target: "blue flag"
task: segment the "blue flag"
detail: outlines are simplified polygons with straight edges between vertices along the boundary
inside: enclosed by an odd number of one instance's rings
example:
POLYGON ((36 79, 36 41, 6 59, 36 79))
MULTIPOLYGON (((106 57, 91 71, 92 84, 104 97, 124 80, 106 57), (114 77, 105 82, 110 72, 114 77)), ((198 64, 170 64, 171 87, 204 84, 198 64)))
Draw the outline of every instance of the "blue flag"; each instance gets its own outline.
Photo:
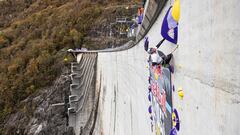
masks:
POLYGON ((177 44, 178 38, 178 22, 177 22, 173 19, 172 12, 172 7, 170 7, 167 12, 164 18, 162 25, 161 34, 163 37, 164 38, 169 41, 175 44, 177 44))

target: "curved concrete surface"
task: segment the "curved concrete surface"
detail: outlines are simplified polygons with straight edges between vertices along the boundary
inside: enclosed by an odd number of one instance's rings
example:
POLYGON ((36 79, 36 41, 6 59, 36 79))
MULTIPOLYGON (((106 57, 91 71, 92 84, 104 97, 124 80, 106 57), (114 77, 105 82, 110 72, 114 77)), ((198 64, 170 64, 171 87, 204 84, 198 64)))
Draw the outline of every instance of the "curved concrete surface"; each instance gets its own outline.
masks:
MULTIPOLYGON (((240 110, 240 51, 239 47, 240 43, 238 42, 240 35, 240 5, 238 0, 225 1, 223 0, 199 1, 189 1, 181 0, 181 17, 179 27, 179 41, 180 47, 174 54, 174 60, 175 72, 173 82, 176 88, 182 86, 185 95, 182 101, 178 98, 177 92, 173 93, 173 102, 174 108, 177 108, 179 112, 181 127, 178 134, 185 135, 240 135, 240 119, 238 114, 240 110)), ((148 90, 148 80, 149 72, 146 67, 147 63, 147 55, 143 48, 143 40, 139 44, 128 50, 119 52, 101 53, 98 54, 97 73, 97 83, 100 88, 100 95, 96 127, 94 133, 105 135, 144 135, 157 134, 151 131, 150 121, 148 111, 149 102, 147 98, 148 90)), ((155 45, 162 39, 160 33, 162 20, 166 12, 170 5, 169 1, 165 6, 161 14, 150 30, 147 34, 149 38, 151 47, 155 45)), ((159 49, 168 54, 175 46, 166 41, 159 49)))

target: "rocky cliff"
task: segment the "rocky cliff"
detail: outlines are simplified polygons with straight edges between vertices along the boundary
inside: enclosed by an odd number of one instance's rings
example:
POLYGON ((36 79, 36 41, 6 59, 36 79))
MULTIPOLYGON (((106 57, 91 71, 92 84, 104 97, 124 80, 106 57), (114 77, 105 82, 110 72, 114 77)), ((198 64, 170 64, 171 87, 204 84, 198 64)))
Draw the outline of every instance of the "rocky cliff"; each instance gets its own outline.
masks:
POLYGON ((55 134, 63 134, 66 130, 66 115, 63 106, 51 108, 51 104, 64 101, 64 94, 68 88, 68 80, 64 80, 61 75, 65 74, 62 69, 65 57, 69 62, 73 60, 66 54, 66 50, 70 48, 77 48, 84 47, 90 49, 100 49, 114 46, 111 44, 119 45, 129 40, 125 38, 108 38, 109 29, 108 24, 116 19, 116 16, 132 16, 135 10, 126 10, 125 7, 129 5, 129 1, 125 0, 80 0, 6 0, 1 0, 0 3, 0 134, 38 134, 42 133, 55 134), (55 80, 59 78, 61 83, 55 80), (53 87, 57 84, 57 88, 53 87))
POLYGON ((68 74, 68 70, 65 70, 61 75, 54 83, 54 85, 49 87, 43 88, 33 95, 30 96, 20 103, 21 109, 15 113, 11 114, 5 122, 3 134, 16 135, 54 135, 54 134, 59 135, 65 134, 68 135, 72 135, 71 129, 68 129, 67 110, 66 112, 67 106, 58 103, 64 103, 65 100, 68 100, 70 81, 68 74))

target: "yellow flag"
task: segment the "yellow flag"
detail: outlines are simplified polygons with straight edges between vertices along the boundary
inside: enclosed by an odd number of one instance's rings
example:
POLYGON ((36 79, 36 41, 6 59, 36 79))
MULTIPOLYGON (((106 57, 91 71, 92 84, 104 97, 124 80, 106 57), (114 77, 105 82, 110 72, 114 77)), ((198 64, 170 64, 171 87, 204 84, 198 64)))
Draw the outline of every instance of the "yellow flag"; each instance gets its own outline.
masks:
POLYGON ((157 79, 158 81, 158 74, 156 73, 154 73, 156 81, 157 79))
POLYGON ((172 8, 172 15, 174 20, 178 22, 179 22, 180 16, 180 0, 175 0, 172 8))

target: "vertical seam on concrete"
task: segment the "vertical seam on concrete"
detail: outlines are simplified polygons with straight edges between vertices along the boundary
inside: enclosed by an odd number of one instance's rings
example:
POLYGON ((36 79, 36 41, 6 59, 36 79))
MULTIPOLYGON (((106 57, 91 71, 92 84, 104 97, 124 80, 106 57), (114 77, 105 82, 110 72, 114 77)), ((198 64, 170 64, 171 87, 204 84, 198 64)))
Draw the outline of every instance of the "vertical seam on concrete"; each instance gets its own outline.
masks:
POLYGON ((114 117, 114 133, 115 135, 116 125, 116 114, 117 106, 116 108, 117 104, 116 101, 117 103, 116 96, 116 86, 114 86, 114 100, 115 104, 114 117))

